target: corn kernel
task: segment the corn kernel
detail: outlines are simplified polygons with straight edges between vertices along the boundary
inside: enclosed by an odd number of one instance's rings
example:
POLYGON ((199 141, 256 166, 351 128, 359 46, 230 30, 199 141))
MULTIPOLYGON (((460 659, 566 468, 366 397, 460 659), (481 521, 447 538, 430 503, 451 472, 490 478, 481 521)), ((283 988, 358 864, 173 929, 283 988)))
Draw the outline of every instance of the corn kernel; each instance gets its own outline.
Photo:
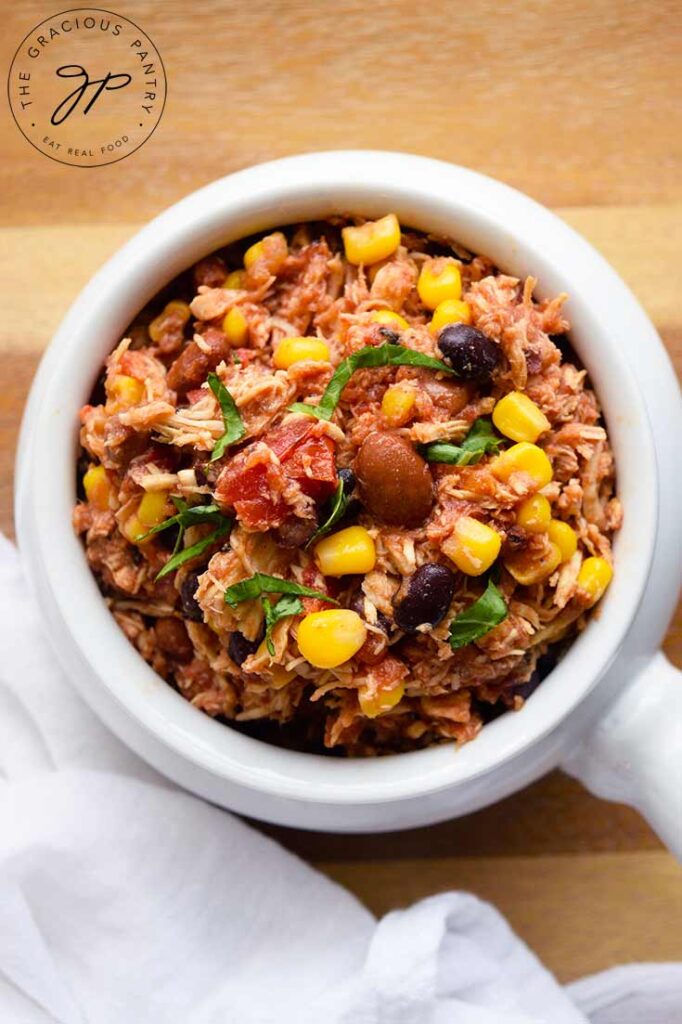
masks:
MULTIPOLYGON (((252 244, 246 251, 243 258, 244 267, 248 270, 262 257, 265 251, 264 240, 262 239, 257 242, 252 244)), ((284 236, 279 232, 273 233, 283 238, 284 236)))
POLYGON ((382 397, 381 410, 382 414, 388 426, 399 427, 407 423, 411 417, 416 399, 416 393, 414 387, 406 384, 397 384, 388 388, 382 397))
POLYGON ((124 409, 136 405, 143 397, 145 390, 144 383, 130 376, 124 375, 115 375, 107 387, 108 395, 113 401, 117 409, 124 409))
POLYGON ((513 553, 504 560, 505 567, 516 580, 523 585, 531 585, 541 582, 552 574, 562 561, 561 551, 556 544, 550 543, 543 554, 530 560, 525 552, 513 553))
POLYGON ((132 543, 137 544, 141 538, 147 531, 147 527, 141 523, 137 515, 133 513, 125 522, 121 528, 121 533, 132 543))
POLYGON ((431 332, 436 334, 445 326, 451 323, 460 323, 470 324, 472 319, 470 307, 468 303, 462 300, 448 299, 438 305, 435 310, 429 325, 431 332))
POLYGON ((599 601, 610 584, 614 572, 608 561, 601 557, 595 556, 586 558, 583 562, 579 571, 577 582, 579 587, 589 598, 590 606, 599 601))
POLYGON ((364 622, 356 612, 346 609, 330 609, 308 614, 298 625, 297 642, 301 655, 313 666, 327 669, 337 667, 352 658, 363 645, 367 635, 367 630, 364 622))
POLYGON ((400 226, 397 218, 393 213, 374 221, 369 221, 362 225, 354 227, 350 226, 343 229, 342 234, 346 258, 352 265, 371 264, 376 263, 393 254, 400 244, 401 235, 400 226))
POLYGON ((491 566, 499 554, 501 543, 501 537, 494 529, 471 517, 464 516, 457 521, 453 533, 442 545, 442 550, 455 564, 460 571, 471 576, 479 576, 491 566))
POLYGON ((361 526, 351 526, 328 536, 318 542, 314 550, 315 560, 323 575, 332 576, 367 573, 375 567, 376 553, 374 541, 366 529, 361 526))
POLYGON ((187 302, 180 300, 172 300, 166 304, 164 312, 167 314, 171 313, 176 314, 183 324, 186 324, 189 320, 191 316, 191 309, 187 302))
POLYGON ((244 254, 243 260, 245 269, 249 270, 263 254, 263 242, 261 240, 248 247, 244 254))
POLYGON ((238 347, 243 345, 248 335, 248 323, 246 318, 239 306, 234 306, 225 316, 223 320, 223 331, 229 344, 234 347, 238 347))
POLYGON ((322 361, 330 361, 329 349, 324 341, 315 337, 287 337, 280 342, 273 355, 273 363, 277 369, 286 369, 295 363, 305 360, 322 361))
POLYGON ((551 481, 553 474, 551 463, 545 452, 536 445, 526 442, 520 442, 500 454, 491 464, 491 469, 496 478, 507 482, 514 473, 523 472, 532 478, 539 490, 551 481))
POLYGON ((191 311, 189 306, 186 302, 179 300, 172 300, 167 304, 162 312, 155 318, 150 323, 147 328, 150 339, 155 342, 159 342, 163 335, 168 315, 172 313, 177 315, 183 325, 187 323, 191 315, 191 311))
POLYGON ((370 321, 391 327, 396 327, 402 330, 408 329, 410 325, 406 319, 397 313, 387 309, 383 309, 374 312, 370 317, 370 321))
POLYGON ((516 523, 532 533, 541 533, 547 530, 551 521, 551 507, 548 499, 539 493, 522 501, 516 515, 516 523))
POLYGON ((369 687, 366 683, 358 688, 358 700, 362 712, 366 717, 374 718, 394 708, 400 701, 404 695, 404 684, 402 680, 388 688, 378 689, 374 687, 369 687))
POLYGON ((242 270, 233 270, 226 278, 222 287, 229 290, 241 290, 245 288, 245 272, 242 270))
POLYGON ((562 557, 562 562, 568 561, 576 551, 578 540, 576 532, 566 523, 560 520, 552 519, 548 528, 548 535, 550 540, 560 549, 562 557))
POLYGON ((148 529, 158 525, 166 518, 167 493, 164 491, 149 491, 143 496, 138 507, 137 513, 137 517, 140 523, 148 529))
POLYGON ((98 465, 89 467, 83 477, 83 485, 86 497, 89 503, 95 506, 101 511, 106 511, 110 508, 111 490, 111 486, 106 471, 103 466, 98 465))
POLYGON ((462 291, 462 285, 460 269, 459 265, 451 258, 436 258, 425 262, 421 270, 417 285, 418 294, 424 305, 430 310, 434 310, 443 302, 449 300, 460 300, 462 291))
POLYGON ((517 442, 529 442, 534 443, 540 435, 550 429, 550 424, 547 418, 533 401, 525 393, 514 391, 509 393, 497 402, 492 413, 493 423, 502 434, 517 442))

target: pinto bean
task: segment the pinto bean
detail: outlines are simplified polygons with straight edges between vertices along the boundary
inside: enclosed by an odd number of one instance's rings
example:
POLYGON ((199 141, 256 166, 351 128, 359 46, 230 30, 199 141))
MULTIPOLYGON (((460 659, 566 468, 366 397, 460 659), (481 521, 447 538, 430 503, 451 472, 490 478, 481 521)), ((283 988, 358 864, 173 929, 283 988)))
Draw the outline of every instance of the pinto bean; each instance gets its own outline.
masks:
POLYGON ((157 620, 155 627, 156 640, 160 650, 178 662, 189 662, 193 656, 193 647, 184 624, 179 618, 162 618, 157 620))
POLYGON ((227 269, 223 260, 218 256, 213 255, 206 258, 197 263, 194 268, 193 275, 196 287, 205 286, 211 288, 222 287, 227 275, 227 269))
POLYGON ((362 501, 371 514, 388 524, 412 528, 422 523, 430 513, 434 501, 433 482, 427 463, 418 454, 408 440, 395 433, 377 431, 369 434, 363 443, 355 460, 354 468, 362 501))
POLYGON ((209 372, 228 356, 230 350, 226 338, 220 331, 213 327, 207 327, 203 335, 203 340, 209 351, 204 351, 195 341, 191 341, 174 361, 168 370, 167 379, 167 384, 181 396, 193 388, 198 387, 205 381, 209 372))

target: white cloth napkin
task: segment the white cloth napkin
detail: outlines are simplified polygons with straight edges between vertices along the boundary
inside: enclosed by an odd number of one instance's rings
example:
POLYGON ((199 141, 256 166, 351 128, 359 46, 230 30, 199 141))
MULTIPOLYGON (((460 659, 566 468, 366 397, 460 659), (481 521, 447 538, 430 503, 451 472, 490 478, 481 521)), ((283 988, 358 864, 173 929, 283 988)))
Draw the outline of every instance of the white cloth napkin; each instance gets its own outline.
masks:
POLYGON ((151 770, 112 737, 68 686, 42 636, 38 615, 26 591, 15 549, 0 536, 0 1021, 7 1024, 332 1024, 586 1024, 669 1024, 682 1018, 682 964, 617 969, 562 989, 492 907, 463 892, 435 896, 378 921, 348 893, 232 816, 182 792, 151 770))

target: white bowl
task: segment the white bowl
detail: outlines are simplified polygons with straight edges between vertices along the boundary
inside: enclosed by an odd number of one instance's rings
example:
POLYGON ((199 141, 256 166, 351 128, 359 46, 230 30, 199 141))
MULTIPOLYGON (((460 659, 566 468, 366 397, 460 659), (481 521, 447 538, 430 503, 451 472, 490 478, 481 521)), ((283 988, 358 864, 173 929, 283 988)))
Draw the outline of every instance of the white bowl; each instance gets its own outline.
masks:
POLYGON ((124 742, 181 785, 219 804, 255 817, 295 826, 340 831, 387 830, 426 824, 473 810, 508 794, 566 758, 582 740, 582 772, 601 793, 623 796, 617 786, 629 777, 628 797, 646 810, 668 842, 682 850, 682 815, 677 818, 675 773, 680 767, 670 715, 651 712, 646 734, 629 720, 643 702, 680 700, 681 688, 660 656, 652 662, 675 602, 679 576, 681 497, 671 441, 682 436, 680 401, 673 372, 655 330, 627 288, 605 261, 580 237, 553 214, 509 187, 459 167, 414 156, 376 152, 334 152, 301 156, 257 166, 215 182, 173 206, 136 235, 94 277, 75 302, 53 340, 38 371, 25 414, 18 457, 17 527, 24 560, 58 657, 88 703, 124 742), (75 491, 77 415, 104 360, 138 310, 173 276, 216 248, 255 231, 337 213, 377 216, 393 210, 404 225, 449 235, 513 274, 537 276, 540 296, 567 291, 573 341, 592 378, 603 405, 615 453, 625 520, 615 546, 615 579, 597 615, 521 712, 488 723, 477 740, 458 751, 450 745, 373 760, 333 759, 279 749, 240 734, 197 711, 152 671, 127 641, 106 608, 70 523, 75 491))

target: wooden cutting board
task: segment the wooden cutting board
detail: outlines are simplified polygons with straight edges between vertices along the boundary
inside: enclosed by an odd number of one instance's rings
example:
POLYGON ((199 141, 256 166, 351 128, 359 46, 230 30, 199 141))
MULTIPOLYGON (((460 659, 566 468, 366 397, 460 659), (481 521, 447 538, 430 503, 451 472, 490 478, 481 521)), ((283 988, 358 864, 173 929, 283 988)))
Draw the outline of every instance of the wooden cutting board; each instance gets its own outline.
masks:
MULTIPOLYGON (((193 4, 115 1, 116 11, 134 20, 155 40, 168 74, 168 101, 159 129, 140 150, 119 164, 87 170, 61 166, 33 150, 21 136, 6 107, 0 128, 0 286, 3 314, 0 336, 0 527, 11 534, 12 455, 22 406, 40 354, 72 299, 97 267, 144 221, 192 189, 233 170, 269 158, 305 150, 361 147, 406 150, 465 164, 504 180, 553 207, 601 250, 635 291, 656 324, 679 372, 682 368, 682 312, 679 271, 682 237, 681 9, 674 0, 527 0, 507 5, 480 0, 465 4, 376 1, 259 0, 193 4)), ((390 836, 341 837, 270 828, 268 832, 355 892, 375 912, 382 913, 434 892, 463 887, 495 902, 544 961, 564 980, 629 959, 682 959, 682 872, 634 811, 596 800, 559 772, 494 806, 451 823, 390 836)), ((62 8, 56 3, 5 4, 1 48, 5 70, 25 32, 62 8)), ((682 666, 682 618, 677 614, 665 649, 682 666)))

